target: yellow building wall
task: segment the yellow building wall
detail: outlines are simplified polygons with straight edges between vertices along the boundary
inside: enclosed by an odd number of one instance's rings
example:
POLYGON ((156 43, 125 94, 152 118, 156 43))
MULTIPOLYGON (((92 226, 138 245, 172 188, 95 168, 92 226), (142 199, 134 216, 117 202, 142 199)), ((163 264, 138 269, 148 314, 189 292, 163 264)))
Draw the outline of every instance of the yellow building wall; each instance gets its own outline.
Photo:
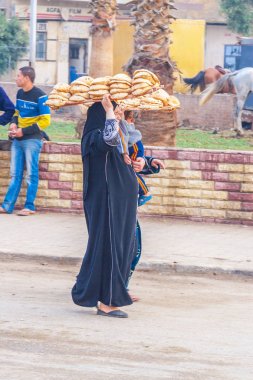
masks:
MULTIPOLYGON (((199 20, 177 19, 171 26, 173 32, 172 37, 172 42, 173 42, 170 46, 170 55, 171 59, 177 63, 177 66, 181 73, 182 77, 190 77, 195 76, 198 72, 204 68, 205 46, 205 20, 199 20)), ((177 92, 185 92, 186 88, 184 84, 178 79, 175 84, 174 90, 177 92)))
POLYGON ((134 27, 130 25, 130 21, 122 20, 117 22, 117 28, 113 35, 114 40, 113 42, 114 58, 113 69, 114 75, 123 71, 122 66, 127 63, 130 57, 132 56, 134 48, 134 40, 133 36, 134 32, 134 27))
MULTIPOLYGON (((182 76, 190 77, 195 76, 198 72, 204 68, 205 44, 205 20, 195 20, 181 19, 175 21, 171 26, 173 31, 172 38, 173 43, 170 46, 170 57, 176 62, 179 69, 182 73, 182 76)), ((122 72, 122 67, 129 59, 132 55, 134 46, 133 36, 134 32, 134 27, 130 25, 130 21, 118 21, 117 31, 114 34, 114 74, 122 72)), ((175 92, 185 92, 187 87, 179 80, 177 80, 175 86, 175 92)))

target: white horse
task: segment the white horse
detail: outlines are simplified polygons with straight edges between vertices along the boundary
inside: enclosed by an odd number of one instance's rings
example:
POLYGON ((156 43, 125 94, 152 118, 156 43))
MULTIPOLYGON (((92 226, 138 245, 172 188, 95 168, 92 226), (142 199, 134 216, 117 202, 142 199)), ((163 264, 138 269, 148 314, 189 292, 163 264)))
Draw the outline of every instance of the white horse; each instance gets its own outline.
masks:
POLYGON ((237 98, 236 107, 234 113, 234 128, 240 136, 243 134, 241 116, 244 104, 247 97, 250 92, 253 92, 253 68, 248 67, 234 72, 226 74, 203 91, 200 95, 200 105, 204 104, 215 94, 222 91, 225 85, 231 90, 227 92, 235 93, 237 98))

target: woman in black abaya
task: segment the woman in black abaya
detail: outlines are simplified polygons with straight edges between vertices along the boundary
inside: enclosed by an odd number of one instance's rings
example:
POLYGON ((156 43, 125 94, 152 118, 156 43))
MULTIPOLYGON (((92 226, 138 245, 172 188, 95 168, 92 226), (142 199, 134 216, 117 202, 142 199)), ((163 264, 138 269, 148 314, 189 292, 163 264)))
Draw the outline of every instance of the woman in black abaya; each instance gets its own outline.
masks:
POLYGON ((87 248, 77 280, 72 290, 72 297, 75 304, 86 307, 98 307, 97 314, 107 316, 123 318, 129 316, 124 312, 119 307, 130 305, 132 301, 126 288, 127 281, 132 261, 136 252, 135 240, 138 185, 135 173, 131 165, 125 163, 117 147, 120 142, 119 126, 115 116, 109 96, 105 96, 102 103, 95 103, 89 108, 81 146, 84 171, 84 189, 83 193, 84 209, 89 236, 87 248))

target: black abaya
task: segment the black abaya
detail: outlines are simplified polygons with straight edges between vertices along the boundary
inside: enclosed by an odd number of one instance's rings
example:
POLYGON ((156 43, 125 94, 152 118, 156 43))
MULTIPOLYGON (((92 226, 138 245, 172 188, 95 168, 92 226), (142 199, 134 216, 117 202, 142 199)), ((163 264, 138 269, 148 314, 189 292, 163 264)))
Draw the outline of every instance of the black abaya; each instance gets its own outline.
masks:
POLYGON ((93 115, 94 124, 90 123, 89 116, 86 124, 82 141, 82 151, 84 170, 84 208, 89 236, 87 248, 77 280, 72 290, 73 301, 80 306, 91 307, 96 306, 99 301, 107 305, 121 307, 132 303, 126 288, 127 279, 130 271, 130 267, 136 251, 135 240, 138 185, 135 174, 131 166, 124 163, 123 159, 116 146, 107 145, 104 140, 103 133, 105 122, 105 112, 101 109, 102 105, 99 103, 89 110, 93 115))

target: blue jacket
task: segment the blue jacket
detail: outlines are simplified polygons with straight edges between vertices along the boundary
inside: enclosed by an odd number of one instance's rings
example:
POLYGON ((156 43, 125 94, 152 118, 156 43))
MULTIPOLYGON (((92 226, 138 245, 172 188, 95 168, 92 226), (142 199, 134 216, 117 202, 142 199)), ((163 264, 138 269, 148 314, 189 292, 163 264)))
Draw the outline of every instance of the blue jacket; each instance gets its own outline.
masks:
POLYGON ((14 105, 9 98, 1 86, 0 88, 0 111, 4 111, 5 112, 1 115, 0 116, 0 125, 5 125, 9 123, 10 122, 15 111, 15 109, 14 105))

